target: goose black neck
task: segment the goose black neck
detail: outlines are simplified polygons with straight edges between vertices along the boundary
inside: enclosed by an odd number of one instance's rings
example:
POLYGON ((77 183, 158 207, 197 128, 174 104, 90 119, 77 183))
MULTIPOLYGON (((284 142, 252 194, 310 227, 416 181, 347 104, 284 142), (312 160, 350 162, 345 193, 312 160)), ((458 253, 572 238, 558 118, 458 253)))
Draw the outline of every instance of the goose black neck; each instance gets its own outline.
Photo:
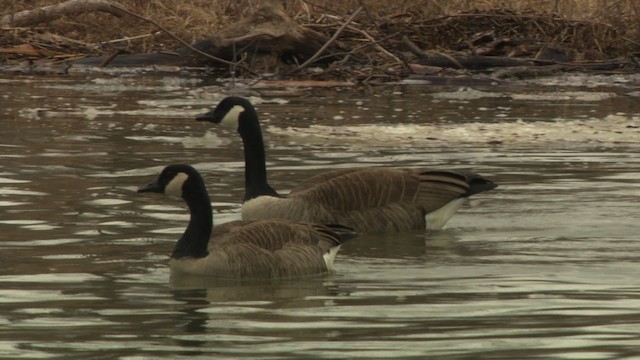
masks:
POLYGON ((190 213, 190 221, 185 232, 178 241, 172 254, 172 258, 181 258, 185 257, 200 258, 208 255, 207 249, 213 226, 212 209, 208 194, 203 181, 199 175, 191 174, 183 186, 183 197, 189 207, 190 213))
POLYGON ((245 161, 245 195, 244 202, 256 197, 265 195, 278 197, 277 192, 267 183, 266 160, 265 149, 257 114, 254 108, 250 106, 245 108, 245 111, 240 115, 238 131, 243 141, 245 161))

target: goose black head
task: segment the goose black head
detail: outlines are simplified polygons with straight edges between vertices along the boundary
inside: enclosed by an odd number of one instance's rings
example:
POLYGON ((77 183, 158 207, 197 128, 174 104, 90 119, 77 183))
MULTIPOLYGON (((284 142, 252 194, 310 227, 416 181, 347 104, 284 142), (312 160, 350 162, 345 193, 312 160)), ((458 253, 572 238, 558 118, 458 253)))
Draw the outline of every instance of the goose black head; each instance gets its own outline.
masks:
POLYGON ((226 127, 240 126, 242 122, 240 122, 244 115, 249 115, 249 113, 255 114, 255 110, 251 104, 246 98, 231 96, 222 100, 216 107, 216 108, 208 112, 197 116, 195 120, 202 121, 208 121, 226 127))
POLYGON ((171 165, 164 168, 158 178, 153 182, 145 186, 141 187, 136 191, 139 193, 148 192, 163 193, 170 196, 184 197, 184 193, 183 190, 185 182, 194 174, 196 174, 196 170, 192 166, 181 164, 171 165))

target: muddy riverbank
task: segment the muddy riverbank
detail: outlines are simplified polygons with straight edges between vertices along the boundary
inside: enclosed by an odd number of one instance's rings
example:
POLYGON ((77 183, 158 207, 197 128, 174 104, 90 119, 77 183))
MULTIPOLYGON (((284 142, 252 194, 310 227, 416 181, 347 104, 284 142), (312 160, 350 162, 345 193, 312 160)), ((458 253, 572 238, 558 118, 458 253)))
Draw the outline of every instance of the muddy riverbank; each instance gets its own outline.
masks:
POLYGON ((44 7, 84 1, 75 0, 67 2, 39 1, 30 5, 11 3, 4 7, 0 37, 0 69, 8 72, 67 73, 87 66, 95 68, 124 67, 149 67, 162 71, 178 72, 194 68, 223 77, 345 81, 372 84, 434 76, 448 78, 463 77, 481 73, 494 78, 527 78, 554 75, 565 72, 615 73, 626 74, 638 72, 637 56, 640 52, 637 23, 637 9, 623 1, 605 17, 597 6, 571 8, 558 1, 554 9, 540 5, 527 9, 516 6, 465 8, 454 1, 446 8, 435 9, 419 2, 406 2, 403 6, 385 7, 373 2, 351 7, 298 1, 293 2, 259 1, 233 6, 223 2, 205 5, 195 1, 189 2, 179 11, 166 4, 163 13, 157 4, 144 8, 115 1, 109 2, 111 10, 84 8, 78 11, 17 23, 17 14, 33 12, 44 7), (191 23, 180 23, 175 18, 179 13, 189 18, 191 23))

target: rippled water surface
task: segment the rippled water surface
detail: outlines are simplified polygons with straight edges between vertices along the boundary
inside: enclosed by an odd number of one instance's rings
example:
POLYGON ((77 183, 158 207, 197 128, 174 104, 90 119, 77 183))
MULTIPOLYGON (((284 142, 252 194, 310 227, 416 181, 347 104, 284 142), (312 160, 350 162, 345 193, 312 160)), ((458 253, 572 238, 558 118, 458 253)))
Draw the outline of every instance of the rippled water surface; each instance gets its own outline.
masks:
POLYGON ((259 358, 263 359, 406 358, 505 358, 627 359, 640 357, 640 159, 637 155, 640 136, 639 79, 632 77, 565 77, 519 85, 479 88, 440 87, 419 85, 323 91, 235 90, 252 97, 262 118, 272 186, 283 191, 312 175, 328 169, 369 165, 473 169, 501 184, 496 190, 473 197, 441 232, 392 235, 366 235, 345 245, 338 256, 335 273, 311 278, 266 282, 171 278, 167 266, 169 253, 189 218, 181 201, 134 191, 154 178, 163 166, 176 162, 193 164, 205 177, 219 223, 237 218, 243 193, 243 165, 240 141, 235 131, 197 122, 192 117, 216 104, 229 90, 192 77, 99 75, 54 78, 10 76, 0 78, 0 317, 0 358, 259 358))

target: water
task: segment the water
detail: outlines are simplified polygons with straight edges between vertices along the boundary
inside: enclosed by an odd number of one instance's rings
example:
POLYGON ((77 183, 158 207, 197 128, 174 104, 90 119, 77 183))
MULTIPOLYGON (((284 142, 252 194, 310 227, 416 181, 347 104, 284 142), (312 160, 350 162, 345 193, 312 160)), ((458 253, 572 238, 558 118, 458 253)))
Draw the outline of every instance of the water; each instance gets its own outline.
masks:
POLYGON ((474 359, 483 358, 624 359, 640 357, 640 252, 638 212, 640 161, 637 157, 640 121, 636 79, 628 77, 563 77, 520 86, 464 89, 414 85, 351 90, 291 93, 265 89, 263 98, 253 98, 262 117, 272 186, 284 192, 308 176, 333 168, 372 165, 473 169, 501 184, 497 190, 474 196, 441 232, 362 236, 344 246, 336 260, 336 273, 309 278, 266 282, 172 279, 167 268, 168 256, 188 217, 182 202, 153 194, 136 194, 134 189, 151 181, 165 164, 180 162, 192 163, 204 174, 214 206, 216 223, 237 219, 243 190, 241 141, 233 131, 195 122, 192 117, 212 106, 225 95, 194 78, 94 74, 61 78, 6 76, 0 80, 2 126, 0 145, 0 357, 85 359, 202 358, 322 359, 345 358, 423 358, 474 359))

